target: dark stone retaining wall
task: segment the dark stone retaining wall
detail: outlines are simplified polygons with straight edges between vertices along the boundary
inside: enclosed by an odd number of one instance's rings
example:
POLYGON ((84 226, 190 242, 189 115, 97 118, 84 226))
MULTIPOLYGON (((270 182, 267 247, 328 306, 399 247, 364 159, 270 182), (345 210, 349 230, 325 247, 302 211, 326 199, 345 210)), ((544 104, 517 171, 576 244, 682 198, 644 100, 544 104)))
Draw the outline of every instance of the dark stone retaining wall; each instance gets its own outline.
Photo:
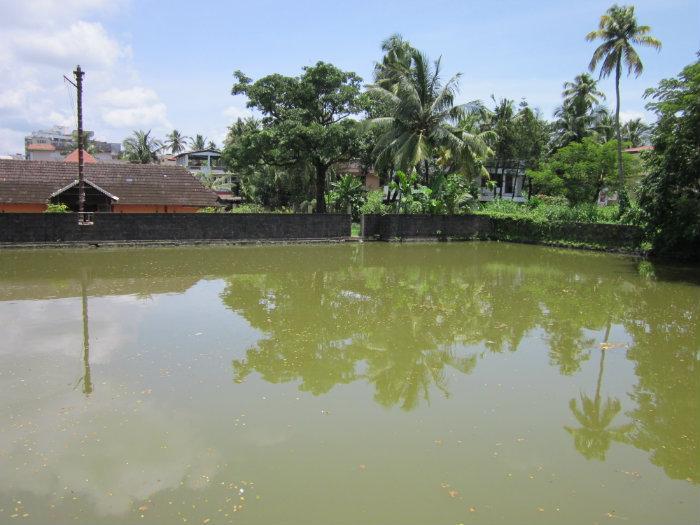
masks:
POLYGON ((362 237, 366 239, 378 238, 385 241, 419 239, 463 239, 502 240, 524 242, 566 242, 594 244, 614 248, 637 248, 642 240, 642 230, 635 226, 611 224, 571 223, 562 224, 552 223, 537 223, 532 221, 503 218, 496 218, 479 215, 408 215, 394 214, 363 216, 363 224, 362 237))
POLYGON ((343 214, 218 214, 201 213, 185 214, 95 214, 92 226, 78 226, 76 214, 44 213, 0 213, 0 243, 43 243, 159 241, 195 241, 218 240, 240 241, 255 240, 284 240, 337 239, 349 237, 351 229, 351 216, 343 214))

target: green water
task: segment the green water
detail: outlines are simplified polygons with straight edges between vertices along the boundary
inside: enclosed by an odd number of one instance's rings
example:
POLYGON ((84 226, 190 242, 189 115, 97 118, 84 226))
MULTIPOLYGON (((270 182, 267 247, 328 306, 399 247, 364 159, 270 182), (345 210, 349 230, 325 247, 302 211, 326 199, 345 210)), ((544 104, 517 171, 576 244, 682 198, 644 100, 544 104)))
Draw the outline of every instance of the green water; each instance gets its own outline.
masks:
POLYGON ((481 524, 697 524, 700 518, 700 273, 697 269, 663 266, 624 257, 519 245, 480 243, 400 245, 373 244, 0 252, 0 523, 79 524, 481 524))

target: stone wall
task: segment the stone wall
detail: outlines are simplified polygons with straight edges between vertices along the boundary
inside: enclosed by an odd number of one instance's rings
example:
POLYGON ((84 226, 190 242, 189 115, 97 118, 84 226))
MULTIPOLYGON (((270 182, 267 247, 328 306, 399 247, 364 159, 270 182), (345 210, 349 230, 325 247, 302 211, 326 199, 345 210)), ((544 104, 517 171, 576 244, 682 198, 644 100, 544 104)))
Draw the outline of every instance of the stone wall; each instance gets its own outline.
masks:
POLYGON ((522 242, 543 242, 582 243, 614 248, 637 248, 642 240, 642 230, 635 226, 611 224, 571 223, 539 223, 529 220, 489 217, 481 215, 394 215, 373 215, 363 217, 362 237, 366 239, 376 238, 386 241, 396 240, 445 239, 463 240, 467 239, 500 240, 522 242))
POLYGON ((77 214, 45 213, 2 213, 0 217, 0 243, 71 243, 163 241, 198 241, 217 240, 232 241, 337 239, 350 237, 351 216, 343 214, 212 214, 204 213, 182 214, 95 214, 92 226, 81 226, 77 224, 77 214))

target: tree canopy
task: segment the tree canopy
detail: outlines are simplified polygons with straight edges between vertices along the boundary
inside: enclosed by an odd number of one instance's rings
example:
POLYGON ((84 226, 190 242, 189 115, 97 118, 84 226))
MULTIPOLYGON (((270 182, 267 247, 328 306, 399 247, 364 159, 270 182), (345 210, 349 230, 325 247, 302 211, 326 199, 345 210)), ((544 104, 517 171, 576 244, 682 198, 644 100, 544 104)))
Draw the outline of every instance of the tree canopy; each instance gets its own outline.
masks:
POLYGON ((640 200, 656 253, 678 256, 692 260, 700 260, 700 60, 686 66, 677 77, 662 80, 656 88, 647 90, 645 96, 651 99, 646 108, 657 113, 658 121, 652 135, 653 150, 647 160, 650 170, 642 185, 640 200))
POLYGON ((234 74, 237 81, 232 88, 232 94, 248 96, 247 107, 254 108, 262 114, 260 128, 246 130, 235 142, 227 145, 227 158, 237 167, 249 167, 263 162, 273 166, 285 167, 310 168, 315 172, 316 211, 322 213, 326 211, 325 195, 327 174, 330 167, 337 163, 351 158, 357 153, 361 126, 356 120, 349 118, 362 112, 365 104, 361 89, 362 79, 354 73, 343 71, 331 64, 319 62, 313 66, 304 67, 302 75, 291 77, 275 74, 269 75, 254 82, 238 70, 234 74))

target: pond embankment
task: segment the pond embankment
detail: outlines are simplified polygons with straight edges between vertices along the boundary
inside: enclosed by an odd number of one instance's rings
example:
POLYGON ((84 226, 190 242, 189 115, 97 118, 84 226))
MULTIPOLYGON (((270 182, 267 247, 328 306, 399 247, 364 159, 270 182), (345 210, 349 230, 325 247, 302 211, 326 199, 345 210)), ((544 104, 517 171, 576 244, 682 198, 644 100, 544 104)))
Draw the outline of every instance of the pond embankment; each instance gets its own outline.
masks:
POLYGON ((366 215, 362 217, 361 232, 362 238, 367 240, 374 239, 386 241, 437 240, 493 240, 556 245, 582 248, 634 252, 639 251, 644 236, 640 227, 618 224, 538 222, 526 219, 500 218, 478 215, 398 215, 366 215))
MULTIPOLYGON (((0 213, 0 247, 122 244, 207 244, 214 243, 342 241, 351 239, 351 216, 344 214, 217 214, 136 214, 100 213, 93 215, 92 225, 79 225, 75 214, 20 213, 0 213)), ((365 241, 472 240, 492 240, 555 245, 581 248, 629 252, 639 252, 643 237, 642 229, 634 226, 613 224, 538 222, 525 219, 498 218, 481 215, 366 215, 362 216, 360 238, 365 241)))

